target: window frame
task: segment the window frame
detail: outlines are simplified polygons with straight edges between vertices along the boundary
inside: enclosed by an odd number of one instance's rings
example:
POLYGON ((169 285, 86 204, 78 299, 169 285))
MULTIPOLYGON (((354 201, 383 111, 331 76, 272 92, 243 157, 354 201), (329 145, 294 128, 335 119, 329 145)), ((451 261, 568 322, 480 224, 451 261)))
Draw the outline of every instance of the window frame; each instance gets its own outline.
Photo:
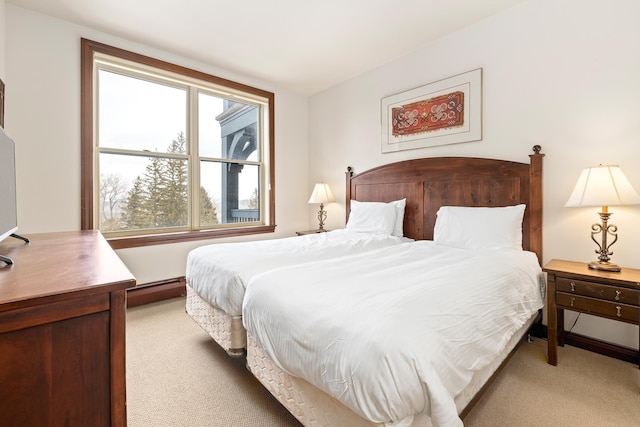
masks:
POLYGON ((107 240, 114 249, 137 247, 181 242, 275 232, 275 147, 274 93, 267 91, 139 54, 83 38, 81 42, 81 230, 96 228, 94 217, 95 202, 94 163, 97 148, 94 137, 96 122, 94 103, 94 57, 96 53, 107 55, 171 73, 182 75, 189 79, 195 79, 262 97, 268 100, 266 130, 268 141, 264 142, 267 153, 263 161, 266 168, 265 199, 268 205, 265 211, 267 218, 264 224, 258 225, 226 226, 222 228, 121 236, 117 237, 108 237, 107 240))

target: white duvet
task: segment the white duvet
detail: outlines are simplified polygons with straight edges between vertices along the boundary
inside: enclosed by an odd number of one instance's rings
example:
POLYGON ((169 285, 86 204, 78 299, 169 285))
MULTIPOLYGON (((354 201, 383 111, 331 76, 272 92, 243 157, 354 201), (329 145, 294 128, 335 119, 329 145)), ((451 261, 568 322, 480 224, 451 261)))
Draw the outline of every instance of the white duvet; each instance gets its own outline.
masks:
POLYGON ((481 369, 502 351, 509 339, 543 304, 541 295, 542 273, 535 255, 530 252, 483 252, 439 246, 429 241, 420 241, 332 261, 321 261, 274 270, 255 276, 247 286, 243 310, 243 321, 248 333, 276 364, 287 373, 304 379, 334 397, 366 419, 391 426, 412 425, 415 414, 429 415, 434 426, 462 426, 453 400, 469 382, 474 372, 481 369))
POLYGON ((230 316, 237 316, 241 315, 245 286, 253 276, 271 269, 317 260, 321 260, 411 242, 412 239, 387 235, 363 233, 345 230, 335 230, 329 232, 286 238, 258 241, 215 244, 200 247, 191 251, 188 255, 186 269, 186 281, 198 295, 212 305, 223 310, 230 316))

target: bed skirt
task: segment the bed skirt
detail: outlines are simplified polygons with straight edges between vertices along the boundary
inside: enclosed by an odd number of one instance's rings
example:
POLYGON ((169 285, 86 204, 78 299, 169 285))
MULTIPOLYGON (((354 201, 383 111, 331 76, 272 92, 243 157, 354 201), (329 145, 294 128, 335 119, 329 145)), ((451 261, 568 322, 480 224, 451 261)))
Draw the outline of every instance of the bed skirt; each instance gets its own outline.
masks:
POLYGON ((186 287, 187 293, 185 310, 188 315, 200 326, 232 357, 242 357, 245 355, 246 343, 246 332, 243 326, 241 316, 231 316, 219 308, 212 306, 202 298, 187 284, 186 287))

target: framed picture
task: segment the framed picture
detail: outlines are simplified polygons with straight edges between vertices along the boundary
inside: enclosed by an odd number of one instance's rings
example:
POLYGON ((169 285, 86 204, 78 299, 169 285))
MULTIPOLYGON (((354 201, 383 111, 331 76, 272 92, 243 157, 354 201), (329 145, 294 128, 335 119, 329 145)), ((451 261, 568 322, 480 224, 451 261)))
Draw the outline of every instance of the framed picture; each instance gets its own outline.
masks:
POLYGON ((382 142, 382 153, 482 140, 482 69, 480 68, 400 93, 383 98, 381 102, 382 142))
POLYGON ((5 91, 5 87, 4 83, 0 78, 0 126, 4 128, 4 105, 5 91))

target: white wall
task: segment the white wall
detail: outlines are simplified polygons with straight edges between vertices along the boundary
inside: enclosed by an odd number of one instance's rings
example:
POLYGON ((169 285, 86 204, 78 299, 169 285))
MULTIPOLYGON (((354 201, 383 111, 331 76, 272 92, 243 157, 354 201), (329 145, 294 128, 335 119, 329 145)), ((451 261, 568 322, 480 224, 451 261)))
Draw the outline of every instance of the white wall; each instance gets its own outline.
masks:
MULTIPOLYGON (((338 200, 344 200, 344 172, 349 164, 358 172, 381 164, 412 158, 451 155, 490 157, 526 162, 534 144, 541 144, 544 154, 544 262, 553 258, 584 261, 594 261, 596 245, 590 240, 590 224, 599 221, 596 208, 563 208, 582 168, 593 165, 615 163, 620 165, 636 189, 640 191, 640 35, 640 3, 635 0, 613 0, 605 4, 594 0, 531 0, 473 26, 441 39, 415 52, 310 98, 309 109, 310 123, 309 182, 324 180, 330 184, 338 200), (380 102, 381 98, 480 67, 484 74, 483 141, 384 154, 380 150, 380 102)), ((614 223, 618 225, 620 238, 614 247, 613 261, 628 267, 640 268, 637 244, 640 239, 640 207, 611 208, 614 223)), ((634 348, 638 348, 638 327, 583 315, 575 327, 574 332, 634 348)), ((328 204, 327 229, 344 226, 344 202, 328 204)), ((575 313, 566 312, 567 327, 573 323, 575 313)), ((312 224, 315 211, 312 207, 308 215, 312 224)))
MULTIPOLYGON (((6 84, 8 93, 6 107, 6 128, 16 141, 18 215, 19 231, 24 234, 80 229, 80 37, 88 38, 270 91, 275 93, 276 213, 277 233, 251 237, 252 239, 292 236, 296 230, 307 229, 308 223, 306 216, 309 187, 307 180, 308 136, 308 100, 267 83, 232 74, 211 64, 205 64, 137 44, 11 5, 6 5, 6 84)), ((200 245, 232 240, 233 239, 203 241, 119 250, 119 254, 140 284, 185 275, 186 255, 190 249, 200 245)))

